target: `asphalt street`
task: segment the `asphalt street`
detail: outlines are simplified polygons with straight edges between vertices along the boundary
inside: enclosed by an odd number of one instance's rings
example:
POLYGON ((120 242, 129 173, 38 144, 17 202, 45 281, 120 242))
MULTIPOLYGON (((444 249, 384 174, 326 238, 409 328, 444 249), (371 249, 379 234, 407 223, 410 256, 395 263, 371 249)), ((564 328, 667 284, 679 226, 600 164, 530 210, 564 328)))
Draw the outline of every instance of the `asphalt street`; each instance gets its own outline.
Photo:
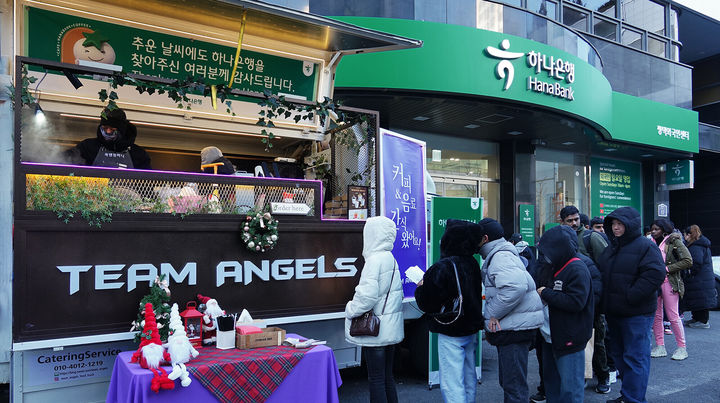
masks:
MULTIPOLYGON (((720 402, 720 311, 711 311, 710 316, 711 329, 699 329, 685 328, 687 347, 689 357, 683 361, 674 361, 670 358, 676 347, 674 336, 665 334, 665 343, 669 356, 662 358, 653 358, 651 362, 651 372, 647 394, 648 402, 667 403, 690 402, 697 403, 720 402)), ((400 401, 417 403, 426 402, 442 402, 441 394, 437 386, 430 390, 427 385, 427 377, 419 374, 406 364, 409 360, 403 359, 396 367, 395 377, 400 401)), ((477 389, 477 402, 503 402, 503 393, 498 381, 496 349, 483 341, 482 380, 477 389)), ((365 366, 340 370, 343 382, 339 390, 340 401, 344 403, 369 401, 365 366)), ((604 402, 619 396, 620 382, 613 384, 610 394, 602 395, 594 392, 595 380, 590 380, 585 391, 585 402, 604 402)), ((534 351, 530 351, 528 381, 532 395, 539 382, 538 367, 534 351)))

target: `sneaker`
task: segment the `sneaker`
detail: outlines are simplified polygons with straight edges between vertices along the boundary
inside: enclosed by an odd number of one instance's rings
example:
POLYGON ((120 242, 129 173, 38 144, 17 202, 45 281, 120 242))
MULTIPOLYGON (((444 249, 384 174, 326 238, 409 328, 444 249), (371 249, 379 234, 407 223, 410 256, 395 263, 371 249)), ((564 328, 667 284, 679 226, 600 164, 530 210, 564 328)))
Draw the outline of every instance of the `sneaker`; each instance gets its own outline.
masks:
POLYGON ((690 320, 685 321, 682 323, 686 326, 687 326, 694 323, 698 322, 698 321, 694 319, 690 319, 690 320))
POLYGON ((668 356, 667 355, 667 351, 664 345, 658 345, 653 348, 651 352, 651 357, 655 358, 668 356))
POLYGON ((616 383, 617 381, 618 371, 616 370, 614 370, 609 372, 609 383, 612 384, 616 383))
POLYGON ((676 360, 683 360, 689 357, 686 348, 684 347, 679 347, 674 353, 671 358, 671 359, 676 360))
POLYGON ((595 388, 595 392, 601 394, 606 394, 610 392, 611 390, 610 384, 609 380, 605 380, 607 381, 601 382, 599 381, 595 388))
POLYGON ((536 403, 544 403, 546 400, 546 396, 543 394, 539 392, 530 397, 530 401, 536 403))
POLYGON ((664 327, 664 333, 670 335, 672 334, 672 331, 669 324, 665 324, 664 327))
POLYGON ((710 328, 710 324, 709 323, 705 323, 698 321, 690 321, 685 325, 688 327, 698 329, 708 329, 710 328))
POLYGON ((627 402, 622 395, 620 397, 611 400, 607 400, 606 403, 627 403, 627 402))

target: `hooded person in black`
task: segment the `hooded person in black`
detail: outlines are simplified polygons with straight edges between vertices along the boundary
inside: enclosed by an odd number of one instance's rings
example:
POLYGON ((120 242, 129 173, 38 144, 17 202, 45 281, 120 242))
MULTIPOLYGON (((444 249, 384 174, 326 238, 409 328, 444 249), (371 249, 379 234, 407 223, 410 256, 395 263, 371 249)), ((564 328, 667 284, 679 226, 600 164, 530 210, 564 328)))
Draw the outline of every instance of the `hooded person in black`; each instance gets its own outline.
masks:
POLYGON ((545 232, 539 243, 539 250, 546 262, 544 269, 540 276, 538 292, 544 303, 548 305, 549 311, 551 343, 543 343, 543 371, 546 396, 549 402, 582 402, 584 398, 584 349, 592 334, 594 307, 591 276, 589 270, 578 254, 577 235, 569 226, 556 226, 545 232))
POLYGON ((609 349, 622 379, 621 399, 628 402, 645 402, 650 363, 650 331, 657 305, 657 293, 666 276, 665 264, 659 249, 652 241, 642 236, 640 215, 638 211, 631 207, 622 207, 615 210, 604 219, 604 230, 610 242, 598 261, 599 269, 603 277, 603 289, 601 306, 605 313, 609 332, 609 349))
POLYGON ((135 144, 137 133, 136 127, 129 122, 124 111, 118 108, 113 109, 105 108, 101 115, 101 121, 97 128, 96 137, 84 140, 67 152, 73 163, 81 163, 85 165, 142 169, 151 169, 151 161, 149 156, 143 148, 135 144))
POLYGON ((477 383, 475 372, 475 352, 478 341, 477 332, 483 329, 484 320, 482 314, 482 279, 479 264, 473 256, 478 251, 479 241, 476 236, 481 230, 479 225, 468 221, 449 219, 440 242, 441 259, 429 268, 415 291, 415 297, 419 308, 426 313, 430 331, 438 333, 438 347, 441 390, 445 401, 475 401, 475 391, 477 383), (458 296, 455 267, 462 295, 461 315, 437 315, 443 306, 450 307, 452 300, 458 296))

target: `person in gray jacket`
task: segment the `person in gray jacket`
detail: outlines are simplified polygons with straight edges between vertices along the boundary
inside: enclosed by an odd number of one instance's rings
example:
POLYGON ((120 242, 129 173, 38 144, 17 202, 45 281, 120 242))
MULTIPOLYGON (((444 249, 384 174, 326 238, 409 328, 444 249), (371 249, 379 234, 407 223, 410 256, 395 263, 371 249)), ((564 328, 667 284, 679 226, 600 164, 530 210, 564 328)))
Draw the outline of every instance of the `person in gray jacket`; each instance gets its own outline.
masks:
POLYGON ((362 346, 367 366, 371 402, 397 402, 398 398, 392 372, 395 345, 404 339, 402 304, 403 294, 400 274, 392 251, 397 232, 395 223, 387 217, 379 216, 367 219, 363 232, 363 255, 365 263, 361 273, 359 283, 356 287, 352 300, 346 304, 345 337, 348 342, 362 346), (349 331, 351 319, 359 316, 372 309, 374 313, 380 320, 380 327, 378 336, 351 336, 349 331))
POLYGON ((498 349, 499 382, 504 391, 504 403, 517 402, 527 403, 529 399, 529 392, 527 384, 527 368, 529 349, 535 337, 536 330, 540 328, 544 319, 542 302, 536 291, 536 284, 520 259, 516 248, 503 238, 503 227, 495 220, 488 217, 479 222, 482 228, 480 237, 480 253, 484 260, 482 270, 486 299, 484 312, 487 341, 498 349))

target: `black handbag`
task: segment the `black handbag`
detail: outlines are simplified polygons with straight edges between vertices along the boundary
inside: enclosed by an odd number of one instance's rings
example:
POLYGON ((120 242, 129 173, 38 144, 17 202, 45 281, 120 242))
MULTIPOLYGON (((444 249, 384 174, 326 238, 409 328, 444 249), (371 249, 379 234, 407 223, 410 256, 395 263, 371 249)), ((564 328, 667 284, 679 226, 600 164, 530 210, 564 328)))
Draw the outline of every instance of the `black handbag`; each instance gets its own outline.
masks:
POLYGON ((442 306, 439 313, 431 315, 436 322, 445 325, 451 324, 458 320, 462 314, 463 302, 463 298, 459 281, 459 278, 455 262, 451 260, 454 270, 458 294, 457 297, 452 298, 444 304, 442 306))
MULTIPOLYGON (((359 336, 376 336, 379 334, 380 326, 380 321, 379 317, 375 315, 372 309, 359 316, 351 319, 349 334, 354 337, 359 336)), ((390 284, 381 315, 384 314, 385 307, 392 287, 396 265, 395 262, 390 284)))

